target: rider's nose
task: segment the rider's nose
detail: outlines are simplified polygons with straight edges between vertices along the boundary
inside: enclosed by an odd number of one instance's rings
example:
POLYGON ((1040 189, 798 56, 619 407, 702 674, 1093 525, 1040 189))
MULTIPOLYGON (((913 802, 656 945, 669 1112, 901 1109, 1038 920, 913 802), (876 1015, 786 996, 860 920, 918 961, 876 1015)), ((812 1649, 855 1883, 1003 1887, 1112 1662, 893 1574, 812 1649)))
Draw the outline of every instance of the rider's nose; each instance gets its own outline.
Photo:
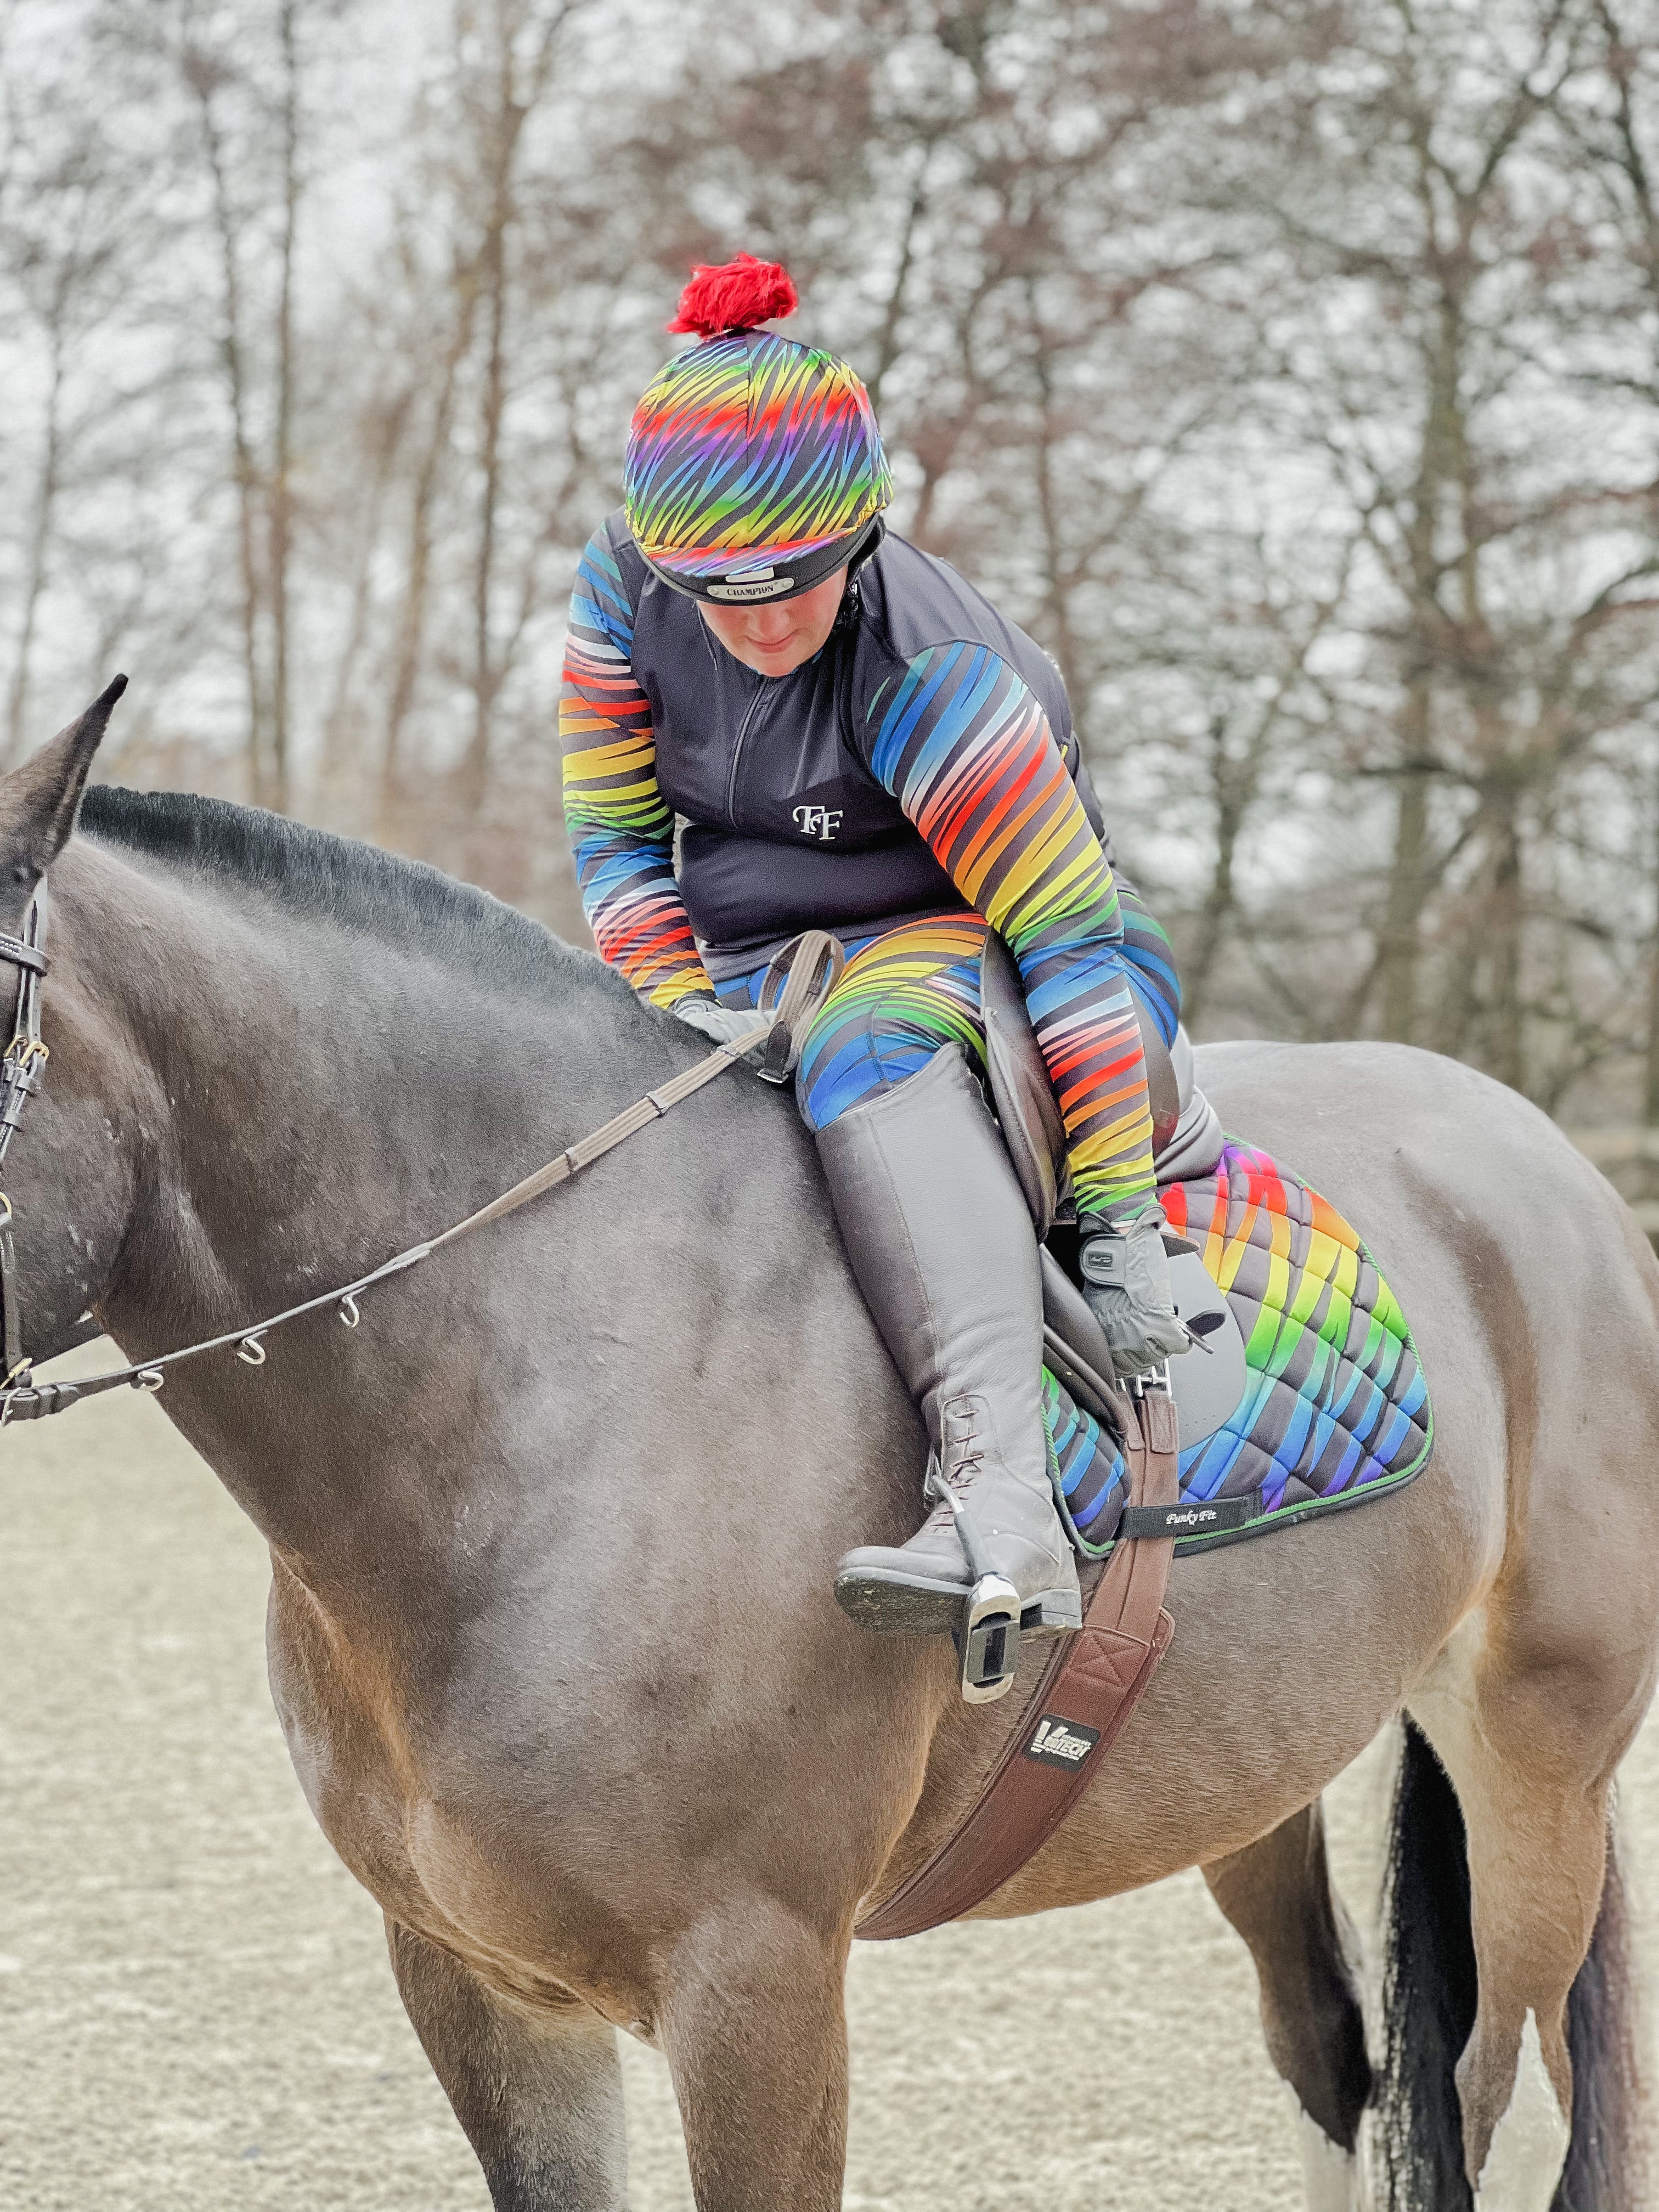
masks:
POLYGON ((790 635, 793 627, 792 618, 781 606, 755 611, 750 618, 750 636, 757 644, 764 646, 781 643, 790 635))

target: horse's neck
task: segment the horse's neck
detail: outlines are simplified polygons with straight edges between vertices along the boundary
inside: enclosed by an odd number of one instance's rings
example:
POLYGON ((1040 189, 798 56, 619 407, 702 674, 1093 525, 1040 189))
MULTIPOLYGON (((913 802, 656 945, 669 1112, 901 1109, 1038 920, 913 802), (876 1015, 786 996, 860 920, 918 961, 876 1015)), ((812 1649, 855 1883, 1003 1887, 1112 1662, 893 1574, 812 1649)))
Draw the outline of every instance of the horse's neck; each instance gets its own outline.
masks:
MULTIPOLYGON (((61 927, 47 1020, 88 1042, 52 1067, 54 1124, 82 1130, 76 1157, 36 1153, 30 1207, 46 1217, 115 1134, 128 1189, 119 1263, 93 1300, 129 1358, 150 1358, 326 1293, 469 1213, 705 1053, 691 1033, 646 1012, 599 963, 549 947, 545 989, 533 946, 501 959, 502 986, 422 950, 343 931, 220 884, 72 846, 53 882, 61 927)), ((429 1575, 482 1494, 484 1520, 546 1494, 541 1437, 611 1418, 592 1381, 602 1363, 614 1390, 660 1389, 665 1360, 746 1375, 750 1338, 769 1302, 798 1316, 823 1300, 831 1340, 844 1285, 823 1267, 830 1247, 809 1145, 787 1097, 737 1077, 544 1203, 544 1211, 454 1246, 364 1298, 362 1332, 348 1335, 326 1308, 273 1336, 258 1374, 223 1351, 172 1369, 160 1403, 331 1615, 372 1636, 375 1591, 402 1570, 429 1575), (710 1278, 705 1225, 730 1256, 710 1278)), ((604 1466, 603 1434, 580 1448, 580 1466, 604 1466)))
POLYGON ((595 1051, 593 994, 579 988, 576 1013, 556 995, 507 997, 478 976, 449 973, 416 942, 404 948, 302 919, 238 886, 133 865, 94 846, 66 854, 58 902, 81 990, 93 996, 143 1073, 125 1069, 120 1094, 149 1099, 120 1269, 99 1310, 120 1340, 144 1356, 271 1312, 363 1271, 480 1204, 610 1111, 610 1085, 583 1072, 628 1066, 640 1043, 619 1018, 615 1048, 595 1051))
MULTIPOLYGON (((526 1212, 448 1249, 364 1297, 360 1329, 348 1334, 328 1306, 273 1335, 257 1373, 222 1350, 171 1369, 160 1401, 351 1650, 390 1654, 396 1680, 444 1660, 453 1601, 483 1604, 503 1586, 491 1561, 581 1539, 612 1556, 617 1516, 654 1515, 636 1474, 682 1417, 726 1468, 737 1406, 781 1316, 795 1387, 832 1404, 862 1404, 886 1382, 865 1329, 847 1328, 854 1293, 837 1265, 810 1142, 787 1096, 734 1075, 526 1212)), ((181 875, 72 846, 54 885, 62 925, 46 1011, 67 1048, 42 1127, 80 1130, 76 1156, 37 1152, 29 1206, 46 1217, 116 1133, 126 1208, 120 1260, 94 1308, 130 1359, 149 1358, 324 1295, 470 1212, 705 1053, 691 1033, 646 1012, 599 963, 548 948, 548 988, 539 991, 535 946, 502 961, 506 988, 181 875)), ((740 1486, 759 1495, 770 1467, 764 1426, 741 1421, 740 1486)), ((695 1451, 676 1480, 675 1525, 696 1524, 695 1451)))

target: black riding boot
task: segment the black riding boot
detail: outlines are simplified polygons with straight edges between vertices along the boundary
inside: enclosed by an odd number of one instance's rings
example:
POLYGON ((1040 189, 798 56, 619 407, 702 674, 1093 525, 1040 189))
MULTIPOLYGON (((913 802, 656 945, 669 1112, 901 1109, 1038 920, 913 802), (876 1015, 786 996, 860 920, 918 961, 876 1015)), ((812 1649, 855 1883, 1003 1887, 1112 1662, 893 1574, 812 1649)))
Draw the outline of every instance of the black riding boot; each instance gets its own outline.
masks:
POLYGON ((1042 1297, 1037 1249, 1030 1217, 998 1131, 959 1048, 950 1046, 897 1088, 844 1114, 817 1138, 846 1248, 870 1309, 925 1419, 934 1456, 935 1510, 903 1547, 860 1547, 839 1563, 836 1601, 859 1624, 882 1632, 937 1632, 965 1628, 964 1602, 981 1577, 996 1576, 1012 1587, 1024 1627, 1077 1628, 1082 1618, 1075 1559, 1054 1505, 1041 1408, 1042 1297))

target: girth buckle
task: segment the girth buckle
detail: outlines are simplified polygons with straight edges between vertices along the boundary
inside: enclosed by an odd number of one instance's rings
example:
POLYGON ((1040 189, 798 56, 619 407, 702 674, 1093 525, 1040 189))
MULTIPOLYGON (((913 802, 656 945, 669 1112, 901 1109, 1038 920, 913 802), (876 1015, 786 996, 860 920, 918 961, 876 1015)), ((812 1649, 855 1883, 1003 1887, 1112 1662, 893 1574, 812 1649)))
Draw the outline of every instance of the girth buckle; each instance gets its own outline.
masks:
POLYGON ((1152 1395, 1173 1398, 1173 1386, 1167 1357, 1151 1369, 1130 1378, 1126 1386, 1131 1397, 1141 1402, 1152 1395))

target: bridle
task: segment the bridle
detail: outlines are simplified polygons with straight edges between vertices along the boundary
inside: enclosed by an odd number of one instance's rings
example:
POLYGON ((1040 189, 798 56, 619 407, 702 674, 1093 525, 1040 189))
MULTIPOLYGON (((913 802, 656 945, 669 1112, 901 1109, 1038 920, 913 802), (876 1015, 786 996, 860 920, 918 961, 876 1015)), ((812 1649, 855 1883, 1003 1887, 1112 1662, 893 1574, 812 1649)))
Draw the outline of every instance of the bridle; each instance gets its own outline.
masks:
MULTIPOLYGON (((0 959, 18 971, 11 1038, 0 1061, 0 1172, 21 1121, 26 1102, 40 1090, 50 1050, 42 1037, 40 1018, 40 986, 49 965, 43 946, 47 907, 47 886, 43 875, 30 898, 20 936, 0 932, 0 959)), ((20 1377, 27 1378, 30 1364, 23 1345, 10 1200, 0 1188, 0 1346, 3 1352, 3 1383, 0 1385, 0 1425, 6 1419, 3 1403, 20 1377)))
MULTIPOLYGON (((799 1056, 798 1041, 838 981, 846 957, 838 941, 823 931, 810 931, 783 948, 772 963, 760 994, 760 1012, 771 1018, 750 1038, 724 1044, 471 1213, 432 1237, 403 1250, 362 1276, 259 1320, 134 1364, 68 1381, 36 1381, 25 1350, 9 1200, 0 1189, 0 1330, 6 1370, 0 1388, 0 1425, 50 1416, 118 1386, 159 1392, 174 1364, 227 1348, 250 1369, 264 1366, 268 1334, 306 1316, 331 1308, 347 1329, 360 1326, 362 1295, 570 1179, 757 1050, 763 1056, 755 1072, 769 1083, 785 1082, 799 1056)), ((18 971, 12 1036, 0 1060, 0 1170, 28 1098, 38 1093, 50 1053, 40 1030, 40 986, 50 965, 44 950, 48 888, 43 874, 31 898, 20 936, 0 932, 0 961, 18 971)), ((100 1322, 88 1314, 60 1352, 102 1334, 100 1322)))

